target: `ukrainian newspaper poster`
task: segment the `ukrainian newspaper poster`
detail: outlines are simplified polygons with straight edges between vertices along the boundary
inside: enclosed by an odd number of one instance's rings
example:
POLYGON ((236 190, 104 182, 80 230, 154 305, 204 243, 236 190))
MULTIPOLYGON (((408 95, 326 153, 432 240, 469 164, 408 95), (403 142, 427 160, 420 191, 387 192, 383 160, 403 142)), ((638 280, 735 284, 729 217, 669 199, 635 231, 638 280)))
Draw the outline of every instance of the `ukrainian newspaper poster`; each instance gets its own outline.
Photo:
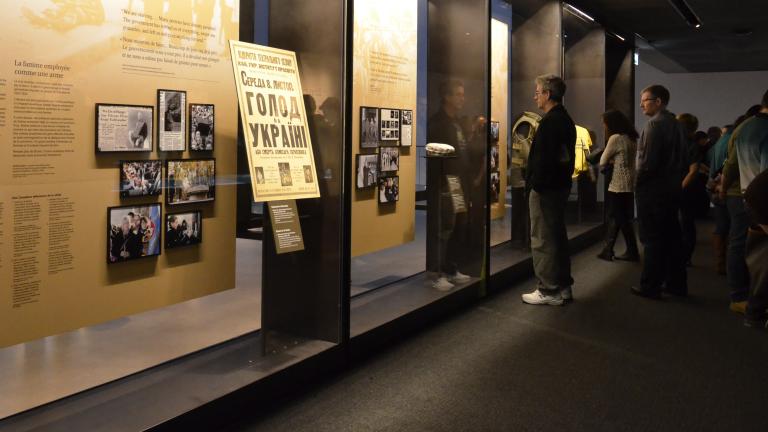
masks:
POLYGON ((230 47, 249 164, 254 202, 311 198, 320 196, 305 108, 303 102, 303 94, 295 52, 231 40, 230 47))

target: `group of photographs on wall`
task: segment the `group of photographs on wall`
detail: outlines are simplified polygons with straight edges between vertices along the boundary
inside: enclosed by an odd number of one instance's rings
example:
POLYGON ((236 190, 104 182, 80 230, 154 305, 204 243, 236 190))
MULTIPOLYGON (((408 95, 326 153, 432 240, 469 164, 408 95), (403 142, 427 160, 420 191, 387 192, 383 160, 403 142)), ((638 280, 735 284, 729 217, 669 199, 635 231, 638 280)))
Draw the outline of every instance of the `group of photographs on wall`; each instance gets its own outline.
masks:
POLYGON ((96 151, 105 153, 114 152, 152 152, 154 148, 154 140, 157 140, 159 151, 170 152, 185 152, 189 141, 189 151, 209 152, 214 150, 214 104, 187 104, 187 96, 185 91, 159 89, 157 93, 157 119, 155 119, 155 107, 147 105, 133 105, 96 103, 96 151))
MULTIPOLYGON (((188 142, 190 151, 211 152, 214 148, 214 104, 188 104, 186 91, 159 89, 157 93, 157 118, 154 106, 96 103, 96 151, 102 153, 129 152, 153 152, 156 139, 158 151, 173 152, 186 152, 188 142)), ((148 203, 110 207, 107 210, 107 263, 116 263, 160 255, 162 242, 167 249, 200 244, 202 240, 202 211, 197 209, 178 212, 166 212, 162 221, 162 203, 148 203)), ((165 206, 177 206, 215 201, 215 158, 197 158, 193 159, 141 160, 120 160, 119 196, 124 199, 159 196, 165 194, 165 206)))
MULTIPOLYGON (((171 206, 215 201, 215 159, 165 160, 165 179, 162 181, 162 160, 126 160, 120 162, 120 177, 119 190, 121 198, 128 198, 158 196, 164 193, 166 205, 171 206)), ((113 263, 160 255, 160 246, 163 233, 160 217, 161 211, 161 203, 121 206, 108 208, 108 231, 107 262, 113 263)), ((199 209, 184 212, 166 213, 164 222, 165 248, 170 249, 202 243, 202 213, 199 209)))
POLYGON ((399 201, 399 177, 396 173, 400 170, 401 156, 399 147, 411 147, 413 132, 413 111, 397 109, 372 107, 361 107, 360 144, 361 152, 369 150, 378 151, 374 153, 362 153, 357 155, 356 166, 356 185, 357 189, 377 188, 377 198, 379 204, 389 204, 399 201))
POLYGON ((489 186, 490 190, 490 199, 492 203, 499 203, 499 196, 501 192, 499 149, 499 133, 500 123, 497 121, 491 121, 490 124, 491 146, 490 169, 490 182, 489 186))

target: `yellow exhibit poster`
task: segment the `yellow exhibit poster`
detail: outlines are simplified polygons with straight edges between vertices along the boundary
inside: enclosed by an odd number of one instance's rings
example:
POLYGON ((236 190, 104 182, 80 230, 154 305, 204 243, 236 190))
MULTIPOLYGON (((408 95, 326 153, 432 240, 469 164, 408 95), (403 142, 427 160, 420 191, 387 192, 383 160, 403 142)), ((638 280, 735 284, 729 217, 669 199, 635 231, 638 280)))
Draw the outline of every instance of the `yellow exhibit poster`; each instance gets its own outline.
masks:
POLYGON ((230 44, 232 62, 249 164, 253 196, 255 202, 309 198, 315 198, 320 196, 315 165, 296 56, 294 52, 232 40, 230 44))
POLYGON ((188 1, 148 0, 29 0, 21 2, 5 0, 0 18, 0 175, 0 348, 145 311, 235 287, 235 190, 229 181, 216 186, 216 180, 236 178, 237 107, 227 40, 238 38, 239 4, 237 0, 188 1), (163 243, 175 233, 165 215, 186 211, 191 226, 204 226, 205 238, 193 246, 175 249, 163 243), (174 203, 161 185, 170 159, 177 160, 174 203), (162 136, 170 151, 160 151, 162 136), (192 154, 193 136, 200 147, 192 154))
POLYGON ((417 48, 418 12, 416 0, 354 0, 354 31, 352 140, 352 178, 348 179, 353 183, 351 227, 352 231, 352 256, 357 256, 408 243, 415 239, 415 201, 417 152, 415 143, 417 110, 417 64, 419 52, 417 48), (389 184, 396 184, 399 191, 396 203, 386 199, 389 184), (390 160, 393 153, 398 158, 397 167, 388 169, 380 162, 390 160), (392 113, 405 113, 399 125, 390 118, 392 113), (399 128, 403 136, 392 135, 399 128), (377 171, 375 180, 373 175, 363 175, 377 171))

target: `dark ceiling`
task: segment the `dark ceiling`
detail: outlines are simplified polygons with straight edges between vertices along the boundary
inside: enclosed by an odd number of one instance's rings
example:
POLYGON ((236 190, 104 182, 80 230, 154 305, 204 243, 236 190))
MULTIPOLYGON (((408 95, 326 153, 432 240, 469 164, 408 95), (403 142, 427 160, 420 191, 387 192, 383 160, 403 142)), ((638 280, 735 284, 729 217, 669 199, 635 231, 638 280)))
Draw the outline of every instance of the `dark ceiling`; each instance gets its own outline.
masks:
POLYGON ((607 27, 614 29, 620 34, 636 33, 659 53, 654 53, 641 39, 637 42, 644 60, 667 72, 712 72, 768 70, 768 0, 686 0, 703 24, 699 30, 688 25, 667 0, 574 0, 568 2, 590 14, 607 27))

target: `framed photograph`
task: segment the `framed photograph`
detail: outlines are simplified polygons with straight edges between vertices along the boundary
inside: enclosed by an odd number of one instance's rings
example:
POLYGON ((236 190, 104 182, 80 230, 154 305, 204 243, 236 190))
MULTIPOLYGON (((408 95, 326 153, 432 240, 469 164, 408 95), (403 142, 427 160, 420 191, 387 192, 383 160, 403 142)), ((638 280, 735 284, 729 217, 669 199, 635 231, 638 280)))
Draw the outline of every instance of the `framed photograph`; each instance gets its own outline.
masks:
POLYGON ((498 172, 500 168, 499 161, 499 146, 497 145, 491 145, 490 164, 490 171, 493 172, 498 172))
POLYGON ((292 177, 290 163, 286 162, 279 162, 278 165, 279 172, 281 184, 281 186, 293 186, 293 179, 292 177))
POLYGON ((158 256, 161 252, 161 204, 156 203, 144 205, 113 207, 107 208, 107 263, 115 263, 129 261, 147 257, 158 256))
POLYGON ((214 151, 214 105, 210 104, 189 104, 189 121, 190 151, 214 151))
POLYGON ((399 201, 399 176, 389 176, 387 177, 379 177, 378 199, 380 204, 387 204, 399 201))
POLYGON ((381 173, 399 171, 400 153, 398 147, 381 147, 380 150, 379 160, 380 162, 380 169, 381 173))
POLYGON ((490 124, 490 129, 491 141, 494 142, 498 142, 500 137, 500 123, 497 121, 491 121, 490 124))
POLYGON ((165 218, 165 248, 170 249, 200 244, 202 241, 202 212, 198 210, 179 213, 166 213, 165 218))
POLYGON ((309 184, 314 183, 314 179, 311 165, 303 165, 304 181, 304 182, 309 184))
POLYGON ((490 180, 490 195, 491 195, 490 199, 492 203, 499 203, 500 187, 500 177, 499 172, 492 172, 490 180))
POLYGON ((394 109, 382 108, 379 115, 380 121, 380 140, 383 145, 398 145, 400 141, 400 110, 394 109))
POLYGON ((166 161, 165 189, 166 201, 167 205, 175 205, 215 201, 215 158, 207 159, 171 160, 166 161))
POLYGON ((378 179, 378 154, 358 154, 356 159, 356 187, 359 189, 363 189, 376 187, 378 179))
POLYGON ((153 130, 154 107, 139 105, 123 105, 98 103, 95 108, 96 126, 95 144, 97 152, 107 153, 112 152, 152 152, 153 146, 154 128, 153 130))
POLYGON ((186 148, 186 125, 187 117, 186 112, 187 104, 185 91, 158 89, 157 94, 158 118, 158 149, 161 151, 184 151, 186 148))
POLYGON ((379 109, 374 107, 361 107, 361 116, 360 114, 361 122, 360 129, 361 133, 360 144, 360 148, 377 148, 379 143, 379 109))
POLYGON ((125 160, 120 162, 120 183, 119 190, 121 198, 148 196, 157 196, 161 194, 162 188, 162 161, 158 160, 125 160))
POLYGON ((413 129, 413 110, 402 110, 401 114, 400 135, 400 145, 404 147, 409 147, 412 145, 413 129))

